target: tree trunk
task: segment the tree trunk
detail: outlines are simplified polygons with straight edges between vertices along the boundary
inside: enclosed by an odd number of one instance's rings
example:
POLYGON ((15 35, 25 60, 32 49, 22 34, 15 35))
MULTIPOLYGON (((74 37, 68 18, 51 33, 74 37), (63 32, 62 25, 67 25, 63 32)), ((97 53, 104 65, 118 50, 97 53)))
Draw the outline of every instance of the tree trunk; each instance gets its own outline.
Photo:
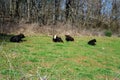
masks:
POLYGON ((65 11, 66 18, 66 20, 67 22, 70 15, 71 9, 70 8, 71 4, 71 0, 66 0, 66 13, 65 11))
POLYGON ((27 10, 27 22, 30 22, 30 0, 27 0, 27 7, 28 5, 27 10))
POLYGON ((54 24, 58 23, 57 22, 59 17, 59 10, 60 4, 60 0, 55 0, 55 17, 54 21, 55 19, 54 24))

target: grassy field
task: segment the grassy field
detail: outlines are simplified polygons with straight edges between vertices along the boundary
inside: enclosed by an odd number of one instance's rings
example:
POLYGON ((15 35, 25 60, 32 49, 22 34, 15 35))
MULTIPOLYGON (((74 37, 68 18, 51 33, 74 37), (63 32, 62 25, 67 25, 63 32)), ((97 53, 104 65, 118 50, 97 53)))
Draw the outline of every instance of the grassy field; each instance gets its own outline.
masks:
POLYGON ((48 80, 120 80, 120 38, 110 37, 75 37, 75 42, 66 42, 64 39, 64 43, 56 43, 52 42, 52 37, 48 36, 32 36, 24 38, 26 41, 19 43, 12 43, 8 41, 8 37, 1 37, 0 42, 0 80, 41 80, 38 78, 42 77, 47 76, 48 80), (96 46, 91 46, 87 45, 87 41, 94 38, 98 39, 97 40, 96 46))

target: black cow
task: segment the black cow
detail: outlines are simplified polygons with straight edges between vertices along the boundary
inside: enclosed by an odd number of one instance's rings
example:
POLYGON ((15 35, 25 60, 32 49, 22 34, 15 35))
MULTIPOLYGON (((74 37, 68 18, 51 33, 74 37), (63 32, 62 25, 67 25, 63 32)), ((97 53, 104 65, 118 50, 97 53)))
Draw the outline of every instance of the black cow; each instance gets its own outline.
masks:
POLYGON ((88 44, 93 46, 97 44, 94 43, 96 43, 96 39, 93 39, 89 41, 88 44))
POLYGON ((60 38, 62 37, 59 37, 55 35, 53 37, 53 42, 62 42, 64 41, 60 38))
POLYGON ((69 35, 65 35, 66 39, 65 37, 66 41, 74 41, 74 38, 69 35))
POLYGON ((23 37, 24 38, 25 38, 24 34, 20 34, 18 35, 13 36, 10 38, 10 42, 21 42, 23 37))

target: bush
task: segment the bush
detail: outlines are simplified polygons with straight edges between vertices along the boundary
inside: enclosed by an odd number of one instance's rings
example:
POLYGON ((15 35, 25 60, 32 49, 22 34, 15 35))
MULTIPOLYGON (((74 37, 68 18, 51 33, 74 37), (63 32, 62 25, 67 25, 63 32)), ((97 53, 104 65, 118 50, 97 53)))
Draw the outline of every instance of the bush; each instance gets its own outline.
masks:
POLYGON ((110 30, 106 30, 105 32, 105 36, 111 37, 112 35, 112 31, 110 30))

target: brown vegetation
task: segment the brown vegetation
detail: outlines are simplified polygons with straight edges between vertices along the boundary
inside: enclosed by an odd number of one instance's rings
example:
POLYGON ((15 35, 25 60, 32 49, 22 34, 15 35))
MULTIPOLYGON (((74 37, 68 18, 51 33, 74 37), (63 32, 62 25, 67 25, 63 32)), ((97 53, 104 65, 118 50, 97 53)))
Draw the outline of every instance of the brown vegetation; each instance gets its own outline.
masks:
POLYGON ((14 34, 18 34, 22 33, 29 36, 32 35, 49 35, 47 36, 56 34, 61 35, 62 35, 62 36, 68 33, 71 35, 76 36, 85 36, 83 35, 90 36, 103 36, 104 34, 104 30, 99 28, 93 28, 89 29, 85 28, 79 28, 72 26, 69 24, 59 23, 61 24, 55 25, 49 25, 39 26, 39 24, 37 23, 34 23, 30 24, 13 24, 5 25, 1 26, 1 33, 14 34))

